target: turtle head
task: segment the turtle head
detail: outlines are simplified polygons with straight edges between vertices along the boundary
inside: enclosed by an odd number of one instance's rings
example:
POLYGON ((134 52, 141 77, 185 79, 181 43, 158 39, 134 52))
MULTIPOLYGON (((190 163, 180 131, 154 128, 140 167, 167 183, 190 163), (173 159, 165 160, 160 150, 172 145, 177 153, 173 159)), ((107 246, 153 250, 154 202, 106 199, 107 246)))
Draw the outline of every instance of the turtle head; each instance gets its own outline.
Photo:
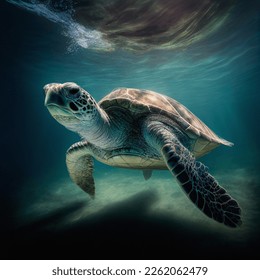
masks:
POLYGON ((97 117, 98 113, 98 106, 96 102, 90 94, 82 88, 75 83, 68 82, 63 84, 55 83, 48 84, 44 86, 45 101, 45 105, 48 109, 53 118, 66 127, 72 130, 77 131, 77 126, 82 125, 82 123, 91 125, 92 121, 97 117))
POLYGON ((110 126, 110 119, 106 112, 102 109, 88 92, 75 83, 68 82, 63 84, 57 83, 53 83, 44 85, 45 105, 53 118, 68 129, 80 134, 83 138, 90 142, 94 142, 101 146, 106 146, 108 141, 108 137, 110 126))

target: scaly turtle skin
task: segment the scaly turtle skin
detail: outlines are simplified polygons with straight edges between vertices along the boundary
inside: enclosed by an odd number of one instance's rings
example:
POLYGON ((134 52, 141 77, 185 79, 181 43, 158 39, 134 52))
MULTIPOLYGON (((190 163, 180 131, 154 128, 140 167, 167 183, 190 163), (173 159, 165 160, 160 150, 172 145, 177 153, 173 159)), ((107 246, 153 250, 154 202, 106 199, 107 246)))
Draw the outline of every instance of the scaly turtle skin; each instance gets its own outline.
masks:
POLYGON ((149 179, 154 169, 168 169, 176 178, 179 184, 194 204, 208 216, 219 222, 231 227, 235 227, 241 224, 240 209, 238 204, 218 183, 203 164, 196 159, 222 144, 231 147, 232 143, 220 138, 184 106, 171 98, 151 91, 126 88, 117 89, 109 94, 97 103, 89 93, 74 83, 54 84, 45 85, 45 104, 51 114, 56 120, 67 128, 81 135, 85 139, 72 145, 67 152, 66 161, 69 173, 73 181, 92 197, 95 193, 93 174, 93 158, 111 166, 138 169, 143 170, 144 179, 149 179))

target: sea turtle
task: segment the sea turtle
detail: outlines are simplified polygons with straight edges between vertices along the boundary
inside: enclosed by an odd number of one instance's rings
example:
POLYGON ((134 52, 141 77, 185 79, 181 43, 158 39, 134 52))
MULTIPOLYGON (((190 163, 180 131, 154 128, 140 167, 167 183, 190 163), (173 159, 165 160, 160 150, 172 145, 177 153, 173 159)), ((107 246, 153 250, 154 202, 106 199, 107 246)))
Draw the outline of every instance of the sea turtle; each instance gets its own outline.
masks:
POLYGON ((93 176, 93 158, 101 162, 111 166, 143 170, 145 179, 149 179, 153 169, 168 169, 176 178, 179 184, 194 204, 209 217, 230 227, 235 227, 241 224, 240 208, 237 202, 225 191, 208 171, 207 167, 195 159, 207 153, 221 144, 232 147, 231 143, 219 137, 185 107, 174 99, 152 91, 129 88, 120 88, 113 91, 97 103, 89 93, 75 83, 69 82, 63 84, 55 83, 44 85, 45 103, 50 113, 57 121, 70 130, 78 133, 84 139, 69 148, 66 155, 66 164, 72 180, 93 198, 95 191, 95 186, 93 176))

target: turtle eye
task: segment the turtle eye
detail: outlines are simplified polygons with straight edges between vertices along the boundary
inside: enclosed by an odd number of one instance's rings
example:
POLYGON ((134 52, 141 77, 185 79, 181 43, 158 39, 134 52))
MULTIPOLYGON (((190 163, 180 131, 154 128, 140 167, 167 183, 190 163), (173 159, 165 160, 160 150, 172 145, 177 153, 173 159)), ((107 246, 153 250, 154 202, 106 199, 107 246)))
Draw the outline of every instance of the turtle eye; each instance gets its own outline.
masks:
POLYGON ((70 88, 69 91, 69 92, 71 95, 75 95, 79 92, 79 88, 77 87, 72 87, 74 88, 70 88))

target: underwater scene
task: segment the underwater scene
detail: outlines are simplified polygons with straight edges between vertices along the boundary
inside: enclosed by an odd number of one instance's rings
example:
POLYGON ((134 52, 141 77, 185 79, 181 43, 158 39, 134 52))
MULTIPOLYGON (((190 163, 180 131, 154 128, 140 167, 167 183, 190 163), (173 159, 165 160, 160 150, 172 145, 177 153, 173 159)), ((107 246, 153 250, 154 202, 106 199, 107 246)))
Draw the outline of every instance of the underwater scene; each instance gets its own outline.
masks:
MULTIPOLYGON (((53 0, 6 0, 0 2, 1 40, 1 156, 1 223, 0 227, 1 247, 1 259, 260 259, 260 151, 259 147, 260 125, 259 89, 260 85, 260 1, 223 0, 170 0, 94 0, 61 1, 53 0), (169 170, 153 170, 152 174, 143 174, 141 169, 117 168, 94 159, 95 199, 92 198, 71 180, 66 164, 66 151, 75 143, 82 140, 81 136, 63 126, 52 117, 45 105, 46 84, 74 82, 90 94, 97 103, 117 88, 132 88, 160 93, 176 100, 186 107, 220 137, 235 144, 231 146, 220 145, 199 159, 228 194, 237 201, 241 210, 241 224, 236 227, 227 226, 207 217, 187 196, 169 170)), ((125 120, 123 115, 117 117, 118 126, 125 120)), ((111 127, 109 134, 112 139, 116 132, 111 127)), ((138 143, 129 139, 134 146, 138 143)), ((98 146, 98 140, 92 142, 98 146)), ((138 142, 143 143, 144 137, 138 142)))

